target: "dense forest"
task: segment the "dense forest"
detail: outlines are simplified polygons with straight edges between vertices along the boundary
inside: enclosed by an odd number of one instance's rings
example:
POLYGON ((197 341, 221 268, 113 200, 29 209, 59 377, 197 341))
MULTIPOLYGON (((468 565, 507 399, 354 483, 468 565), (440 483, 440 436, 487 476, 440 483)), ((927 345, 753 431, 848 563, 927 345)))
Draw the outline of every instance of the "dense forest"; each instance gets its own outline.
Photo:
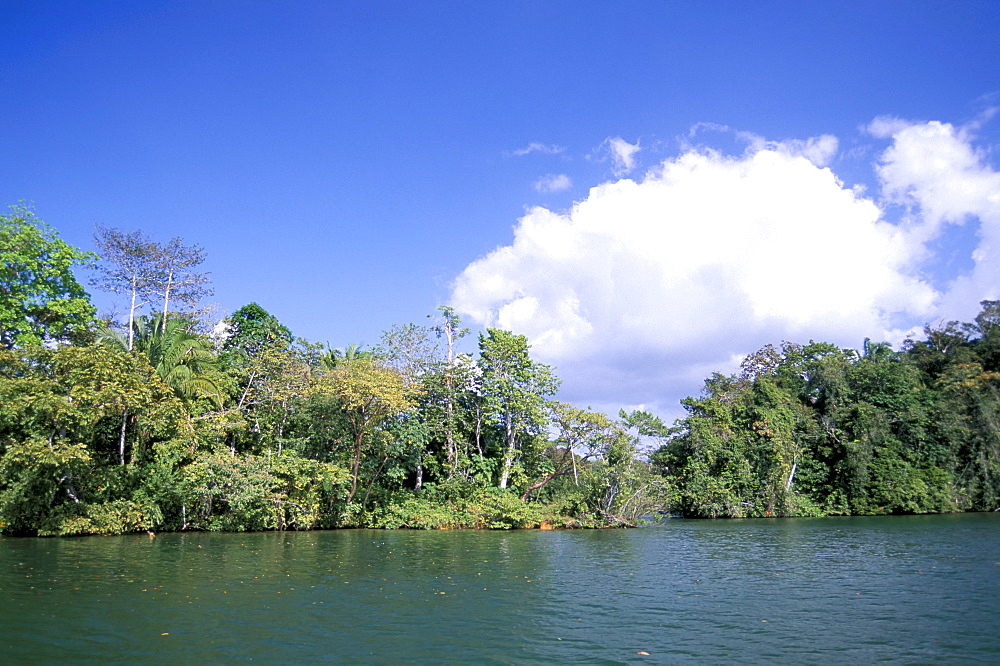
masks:
POLYGON ((673 512, 692 517, 808 516, 991 510, 1000 503, 1000 301, 986 301, 974 323, 950 322, 925 329, 924 340, 908 340, 900 351, 867 340, 861 352, 822 343, 769 345, 746 359, 739 375, 710 377, 701 396, 683 401, 688 415, 669 427, 649 412, 620 412, 616 418, 554 400, 560 383, 553 368, 532 359, 526 337, 494 328, 479 334, 477 355, 458 353, 457 342, 469 333, 452 309, 444 306, 424 325, 394 326, 373 349, 315 343, 297 337, 261 306, 252 302, 216 322, 202 306, 212 293, 201 248, 175 238, 163 244, 139 232, 98 227, 94 241, 101 256, 76 250, 20 204, 0 218, 0 532, 29 535, 112 534, 146 530, 270 530, 348 527, 493 528, 632 525, 645 518, 673 512), (92 287, 118 294, 129 306, 120 316, 99 315, 73 269, 90 270, 92 287))

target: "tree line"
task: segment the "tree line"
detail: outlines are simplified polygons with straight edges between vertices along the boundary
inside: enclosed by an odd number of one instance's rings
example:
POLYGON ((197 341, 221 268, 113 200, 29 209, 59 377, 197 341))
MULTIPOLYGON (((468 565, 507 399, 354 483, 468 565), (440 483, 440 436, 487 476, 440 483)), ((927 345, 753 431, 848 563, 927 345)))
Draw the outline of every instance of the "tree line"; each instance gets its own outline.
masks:
POLYGON ((702 396, 682 401, 688 415, 679 421, 673 437, 653 454, 652 462, 671 482, 674 507, 686 515, 701 517, 746 517, 891 514, 997 510, 1000 505, 1000 301, 984 301, 974 323, 952 321, 924 327, 924 339, 908 339, 897 353, 887 344, 866 340, 862 350, 843 349, 826 343, 769 345, 744 359, 740 373, 730 376, 715 374, 706 381, 702 396))
POLYGON ((162 244, 144 234, 99 227, 94 237, 99 256, 70 247, 28 208, 19 204, 0 218, 0 531, 11 534, 110 534, 146 530, 270 530, 348 527, 427 528, 633 525, 643 518, 673 512, 692 517, 746 517, 993 510, 1000 501, 1000 303, 988 300, 973 324, 953 322, 925 329, 926 340, 908 340, 901 351, 868 340, 861 352, 822 343, 770 345, 745 359, 740 374, 709 377, 702 396, 683 400, 688 415, 669 427, 649 412, 621 412, 615 417, 554 400, 560 383, 554 369, 532 358, 526 337, 494 328, 479 334, 476 354, 458 353, 459 340, 471 334, 451 308, 442 306, 428 323, 394 326, 370 349, 303 341, 256 302, 215 323, 201 305, 212 292, 201 248, 176 238, 162 244), (92 269, 91 286, 123 296, 129 308, 118 317, 99 317, 73 268, 92 269))
POLYGON ((0 307, 0 529, 9 534, 100 534, 147 530, 245 530, 350 527, 491 527, 633 524, 640 516, 663 508, 666 484, 639 455, 640 436, 655 418, 642 412, 617 418, 553 401, 559 382, 553 368, 532 359, 527 338, 494 328, 478 335, 478 355, 458 353, 456 343, 469 333, 452 309, 444 306, 426 325, 395 326, 371 349, 313 343, 299 338, 258 303, 246 304, 218 323, 206 320, 202 302, 211 292, 202 249, 176 238, 162 244, 142 233, 99 227, 94 237, 99 256, 70 247, 23 205, 0 217, 0 253, 4 261, 0 307), (123 296, 128 305, 120 317, 101 320, 72 268, 93 269, 92 286, 123 296))

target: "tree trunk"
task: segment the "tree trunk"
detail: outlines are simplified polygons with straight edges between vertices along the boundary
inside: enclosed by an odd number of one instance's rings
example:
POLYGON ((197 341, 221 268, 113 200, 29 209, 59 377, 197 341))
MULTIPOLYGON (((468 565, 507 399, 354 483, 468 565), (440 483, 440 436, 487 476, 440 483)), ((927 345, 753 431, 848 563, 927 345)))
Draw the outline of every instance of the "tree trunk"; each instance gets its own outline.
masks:
POLYGON ((120 465, 125 465, 125 450, 126 428, 128 413, 127 407, 123 413, 120 429, 119 442, 119 451, 120 465))
POLYGON ((168 309, 169 295, 172 288, 173 280, 173 271, 169 268, 168 270, 164 287, 164 299, 162 315, 162 332, 166 334, 166 326, 168 309))
POLYGON ((798 461, 794 462, 785 486, 785 490, 786 492, 790 491, 797 468, 797 462, 798 461))
POLYGON ((135 311, 137 307, 136 301, 138 293, 137 277, 133 276, 131 287, 131 298, 129 314, 128 329, 128 350, 130 353, 133 349, 134 343, 134 325, 135 311))
POLYGON ((363 433, 359 431, 355 437, 355 441, 352 468, 352 486, 347 501, 348 504, 352 502, 357 490, 359 471, 362 454, 362 449, 363 433))
POLYGON ((515 436, 513 430, 513 425, 512 421, 508 416, 506 427, 507 441, 507 445, 504 457, 503 468, 499 484, 500 489, 506 489, 513 463, 515 450, 515 436))
POLYGON ((452 386, 452 381, 450 375, 446 380, 446 390, 447 394, 446 407, 446 435, 447 457, 449 465, 448 478, 451 479, 457 470, 458 462, 457 448, 455 443, 454 432, 454 398, 452 386))
POLYGON ((447 373, 445 378, 446 394, 446 441, 449 466, 448 479, 452 478, 457 470, 458 462, 457 449, 454 436, 454 383, 452 374, 454 361, 454 332, 450 322, 444 328, 447 341, 447 373))
POLYGON ((558 475, 556 472, 552 472, 544 477, 543 479, 529 486, 522 496, 522 501, 527 501, 531 493, 535 490, 541 488, 558 475))

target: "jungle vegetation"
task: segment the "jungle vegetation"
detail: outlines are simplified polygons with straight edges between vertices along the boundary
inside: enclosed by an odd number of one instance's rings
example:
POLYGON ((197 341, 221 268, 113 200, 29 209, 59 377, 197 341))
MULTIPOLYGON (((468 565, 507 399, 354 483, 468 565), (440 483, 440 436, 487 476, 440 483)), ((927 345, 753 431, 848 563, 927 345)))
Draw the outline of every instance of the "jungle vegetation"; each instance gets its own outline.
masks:
POLYGON ((442 307, 427 325, 394 326, 374 349, 314 343, 297 337, 259 304, 248 303, 220 322, 210 321, 201 305, 211 292, 202 249, 175 238, 163 244, 141 233, 99 227, 94 240, 100 256, 73 249, 22 204, 0 219, 0 532, 29 535, 114 534, 146 530, 278 530, 353 527, 404 528, 495 528, 634 525, 643 518, 673 512, 693 517, 745 517, 993 510, 1000 501, 1000 302, 986 300, 975 322, 926 327, 924 339, 907 341, 900 352, 867 340, 861 352, 821 343, 770 345, 747 358, 739 375, 709 377, 702 396, 683 401, 688 415, 669 427, 651 413, 622 411, 615 417, 554 400, 560 382, 553 368, 532 358, 526 337, 493 328, 478 335, 477 354, 458 353, 456 342, 470 334, 450 307, 442 307), (124 321, 101 320, 73 269, 92 269, 92 286, 122 295, 130 303, 124 321))

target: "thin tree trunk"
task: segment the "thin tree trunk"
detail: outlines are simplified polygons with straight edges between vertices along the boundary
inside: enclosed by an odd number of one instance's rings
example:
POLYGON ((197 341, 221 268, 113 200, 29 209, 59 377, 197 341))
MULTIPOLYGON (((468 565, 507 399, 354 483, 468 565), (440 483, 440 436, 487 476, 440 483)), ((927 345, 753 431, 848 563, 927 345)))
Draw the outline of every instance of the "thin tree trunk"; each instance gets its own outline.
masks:
POLYGON ((785 486, 785 490, 786 492, 790 491, 797 468, 797 461, 794 461, 790 473, 785 486))
POLYGON ((444 329, 447 341, 447 358, 446 391, 447 396, 446 403, 446 434, 447 454, 450 465, 448 476, 449 480, 453 477, 457 469, 458 463, 457 449, 454 437, 454 380, 453 376, 454 352, 454 332, 449 322, 444 329))
POLYGON ((454 398, 452 386, 452 380, 449 374, 446 380, 447 401, 446 404, 446 436, 447 454, 449 465, 448 479, 452 479, 457 469, 458 461, 457 449, 454 437, 454 398))
POLYGON ((476 408, 476 416, 475 439, 477 451, 481 462, 484 458, 484 454, 482 446, 482 411, 481 404, 477 403, 476 408))
POLYGON ((359 431, 355 438, 354 455, 354 459, 352 465, 352 486, 347 501, 348 505, 352 502, 356 492, 358 483, 359 470, 362 452, 362 440, 363 434, 359 431))
POLYGON ((512 420, 508 417, 506 426, 507 436, 507 446, 504 457, 504 463, 499 485, 500 489, 506 489, 513 463, 515 448, 515 437, 513 431, 513 427, 512 420))
POLYGON ((173 281, 172 282, 173 271, 168 269, 166 281, 164 288, 164 299, 162 315, 162 332, 165 333, 166 331, 167 314, 168 310, 169 294, 171 290, 173 281))
POLYGON ((241 409, 252 385, 252 383, 255 379, 258 373, 254 370, 250 375, 247 385, 244 390, 238 402, 237 409, 241 409))
POLYGON ((123 413, 120 430, 119 443, 119 451, 120 465, 125 465, 125 448, 126 428, 128 413, 127 407, 123 413))
POLYGON ((362 512, 366 507, 367 502, 370 496, 371 491, 382 471, 390 456, 387 454, 380 465, 374 476, 369 484, 362 502, 362 512))
POLYGON ((128 351, 132 352, 134 343, 134 319, 136 307, 137 289, 137 278, 133 275, 132 283, 130 308, 128 326, 128 351))

